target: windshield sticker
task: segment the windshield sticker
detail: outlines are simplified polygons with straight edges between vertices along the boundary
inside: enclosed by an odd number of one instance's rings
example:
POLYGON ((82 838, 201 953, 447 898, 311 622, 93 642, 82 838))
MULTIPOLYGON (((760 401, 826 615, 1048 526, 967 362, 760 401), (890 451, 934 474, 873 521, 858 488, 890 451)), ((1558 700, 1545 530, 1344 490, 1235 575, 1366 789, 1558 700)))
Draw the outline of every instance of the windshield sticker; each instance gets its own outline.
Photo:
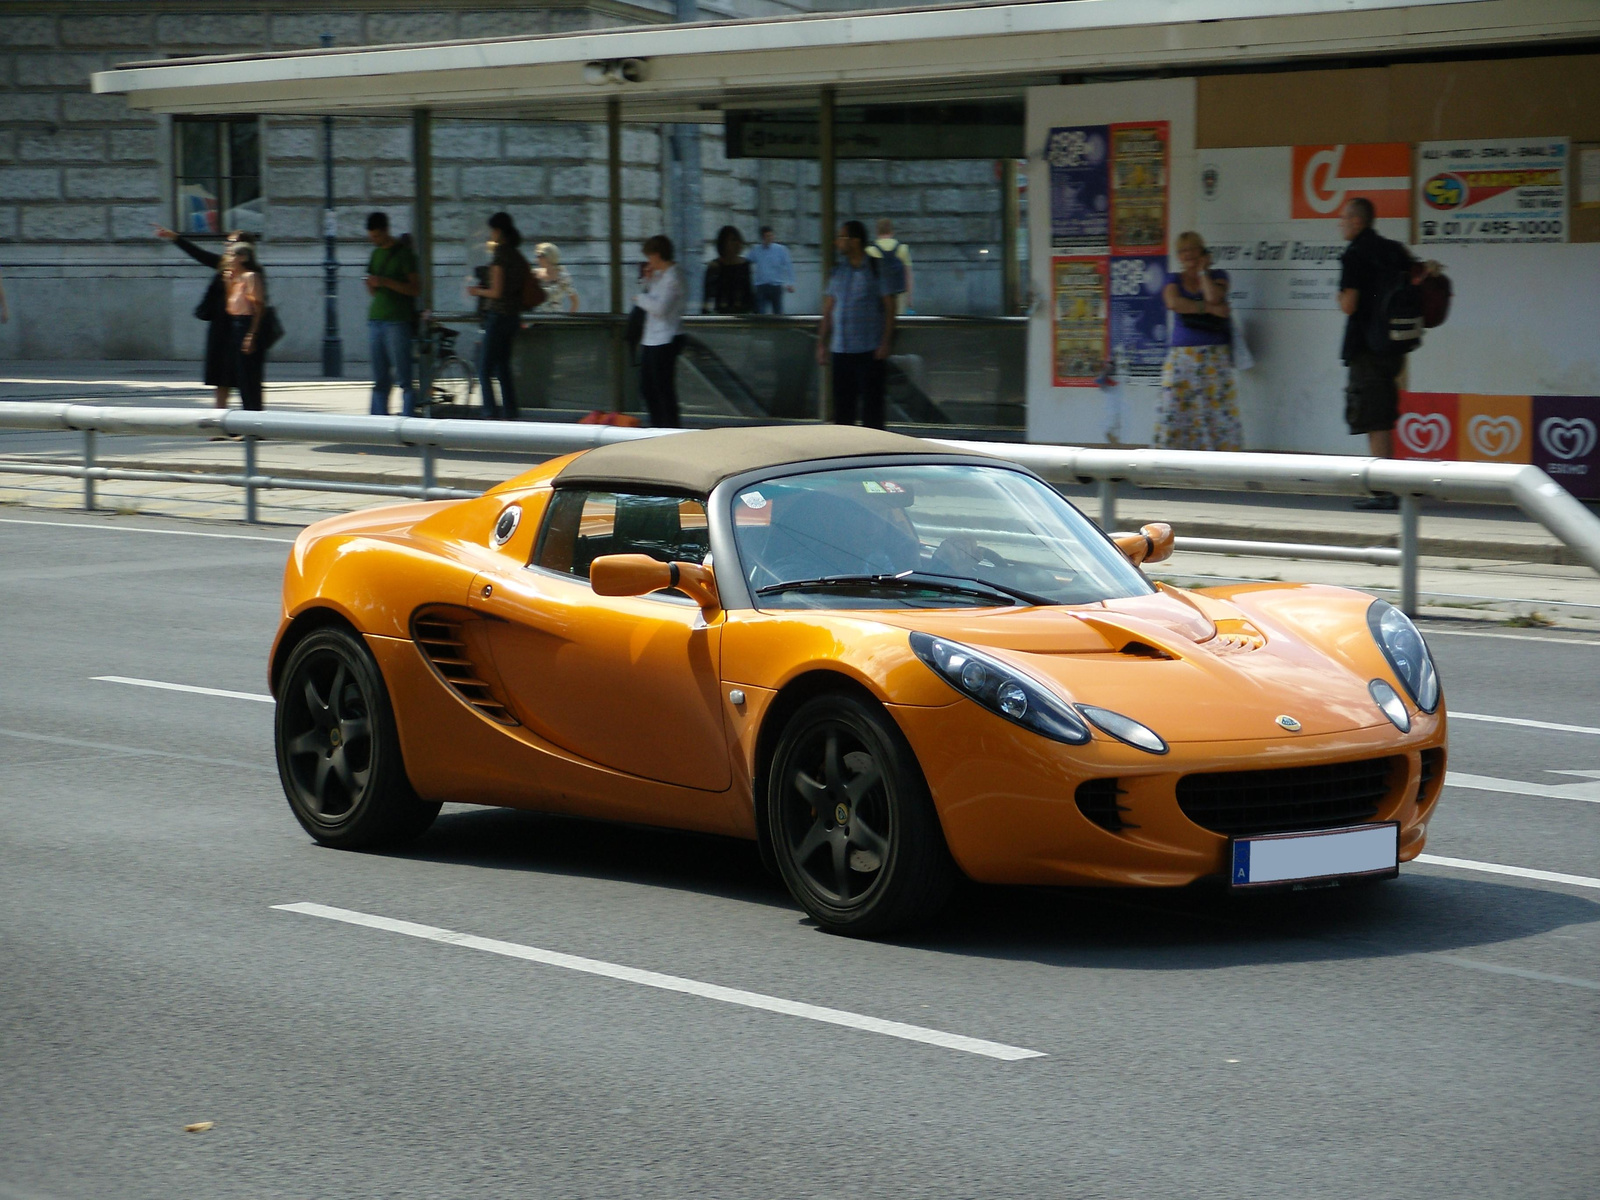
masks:
POLYGON ((871 481, 863 481, 864 490, 869 493, 880 494, 884 492, 885 488, 877 482, 871 481))
POLYGON ((896 483, 889 481, 881 481, 880 486, 884 492, 894 494, 904 494, 905 489, 896 483))
POLYGON ((751 491, 741 495, 740 499, 748 509, 757 510, 767 507, 768 499, 760 491, 751 491))

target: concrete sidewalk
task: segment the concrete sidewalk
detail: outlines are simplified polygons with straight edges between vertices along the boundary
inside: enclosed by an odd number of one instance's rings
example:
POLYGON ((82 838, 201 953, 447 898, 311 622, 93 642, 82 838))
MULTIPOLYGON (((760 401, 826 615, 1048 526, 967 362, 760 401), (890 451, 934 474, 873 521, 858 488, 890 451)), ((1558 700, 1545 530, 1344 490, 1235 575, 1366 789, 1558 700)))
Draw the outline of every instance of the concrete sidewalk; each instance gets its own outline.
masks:
MULTIPOLYGON (((1527 616, 1534 612, 1600 625, 1600 580, 1547 531, 1512 508, 1428 504, 1423 508, 1421 587, 1430 608, 1527 616)), ((1128 529, 1148 521, 1167 521, 1183 536, 1350 546, 1396 546, 1398 515, 1353 510, 1346 499, 1121 488, 1117 524, 1128 529)), ((0 401, 28 399, 187 407, 211 404, 209 390, 196 383, 197 365, 185 363, 0 364, 0 401)), ((258 444, 258 472, 278 478, 395 484, 420 482, 419 456, 399 449, 268 442, 258 444)), ((1151 573, 1176 580, 1277 579, 1335 582, 1386 593, 1396 589, 1398 571, 1389 567, 1184 552, 1151 573)), ((118 513, 161 513, 199 519, 238 520, 243 514, 243 492, 234 486, 105 481, 96 488, 100 506, 118 513)), ((97 460, 103 466, 227 476, 241 473, 244 453, 236 442, 101 437, 97 460)), ((322 380, 316 364, 275 365, 269 408, 348 415, 367 412, 369 386, 364 380, 322 380)), ((392 500, 355 495, 284 489, 260 492, 261 515, 265 521, 294 525, 392 500)), ((440 457, 435 478, 444 487, 481 491, 533 465, 531 459, 477 454, 440 457)), ((0 474, 0 503, 57 508, 82 508, 82 482, 61 476, 0 474)), ((81 441, 71 434, 0 433, 0 459, 74 465, 81 461, 81 441)), ((1098 494, 1086 489, 1064 489, 1091 517, 1099 514, 1098 494)))

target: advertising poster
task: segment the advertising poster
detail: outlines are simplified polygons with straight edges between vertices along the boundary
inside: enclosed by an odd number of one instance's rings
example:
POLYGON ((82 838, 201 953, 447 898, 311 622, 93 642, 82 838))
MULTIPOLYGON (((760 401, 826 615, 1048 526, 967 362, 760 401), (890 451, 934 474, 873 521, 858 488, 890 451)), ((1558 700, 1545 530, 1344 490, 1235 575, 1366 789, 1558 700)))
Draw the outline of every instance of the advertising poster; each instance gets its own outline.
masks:
POLYGON ((1168 348, 1168 315, 1162 296, 1167 274, 1165 253, 1160 255, 1112 257, 1109 264, 1109 336, 1112 362, 1118 379, 1160 377, 1168 348))
POLYGON ((1109 187, 1109 133, 1107 125, 1053 128, 1050 132, 1045 153, 1049 165, 1052 247, 1057 250, 1105 252, 1110 242, 1109 187))
POLYGON ((1387 237, 1409 242, 1412 189, 1409 143, 1262 147, 1203 151, 1200 160, 1197 225, 1212 251, 1213 266, 1231 274, 1230 302, 1240 310, 1336 310, 1341 257, 1346 245, 1337 220, 1346 200, 1357 195, 1372 199, 1377 210, 1377 231, 1387 237))
POLYGON ((1471 461, 1537 465, 1578 498, 1600 498, 1600 397, 1507 396, 1402 392, 1400 416, 1395 427, 1395 453, 1398 458, 1432 461, 1471 461))
POLYGON ((1522 139, 1459 142, 1431 142, 1418 145, 1416 179, 1417 240, 1419 244, 1547 242, 1568 241, 1568 191, 1569 145, 1568 138, 1522 139))
POLYGON ((1169 172, 1168 154, 1169 124, 1162 122, 1121 123, 1110 125, 1111 153, 1111 249, 1114 254, 1125 255, 1165 253, 1167 245, 1167 196, 1169 172))
POLYGON ((1093 386, 1108 359, 1107 258, 1096 257, 1054 257, 1051 262, 1052 310, 1053 382, 1056 387, 1093 386))

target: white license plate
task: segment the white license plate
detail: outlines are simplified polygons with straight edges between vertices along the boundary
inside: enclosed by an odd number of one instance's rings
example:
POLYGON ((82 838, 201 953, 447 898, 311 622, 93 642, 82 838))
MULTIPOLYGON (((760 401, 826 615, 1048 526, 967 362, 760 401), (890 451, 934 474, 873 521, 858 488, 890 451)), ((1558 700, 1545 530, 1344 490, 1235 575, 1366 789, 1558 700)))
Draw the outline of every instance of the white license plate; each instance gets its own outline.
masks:
POLYGON ((1333 830, 1276 834, 1234 839, 1231 844, 1231 886, 1236 888, 1318 881, 1350 877, 1394 875, 1398 873, 1398 822, 1391 822, 1333 830))

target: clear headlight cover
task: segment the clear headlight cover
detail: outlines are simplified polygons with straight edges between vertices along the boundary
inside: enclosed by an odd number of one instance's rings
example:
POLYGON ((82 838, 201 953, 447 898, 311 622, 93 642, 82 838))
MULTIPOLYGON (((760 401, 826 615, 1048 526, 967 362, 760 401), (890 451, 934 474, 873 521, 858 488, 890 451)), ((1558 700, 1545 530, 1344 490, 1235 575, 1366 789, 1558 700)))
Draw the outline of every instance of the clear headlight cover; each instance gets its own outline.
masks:
POLYGON ((1162 755, 1168 753, 1168 747, 1161 737, 1144 725, 1119 713, 1094 706, 1078 705, 1077 709, 1090 723, 1116 739, 1152 754, 1162 755))
POLYGON ((1071 745, 1087 744, 1092 738, 1087 724, 1072 708, 1032 678, 991 657, 962 644, 915 631, 909 635, 912 651, 958 692, 1000 716, 1045 737, 1071 745))
POLYGON ((1401 733, 1409 732, 1411 724, 1409 715, 1401 698, 1386 681, 1374 679, 1369 684, 1369 692, 1375 702, 1401 733))
POLYGON ((1367 610, 1367 621, 1371 632, 1397 677, 1419 709, 1431 714, 1439 707, 1440 685, 1431 655, 1420 632, 1409 618, 1395 607, 1382 600, 1374 600, 1367 610))

